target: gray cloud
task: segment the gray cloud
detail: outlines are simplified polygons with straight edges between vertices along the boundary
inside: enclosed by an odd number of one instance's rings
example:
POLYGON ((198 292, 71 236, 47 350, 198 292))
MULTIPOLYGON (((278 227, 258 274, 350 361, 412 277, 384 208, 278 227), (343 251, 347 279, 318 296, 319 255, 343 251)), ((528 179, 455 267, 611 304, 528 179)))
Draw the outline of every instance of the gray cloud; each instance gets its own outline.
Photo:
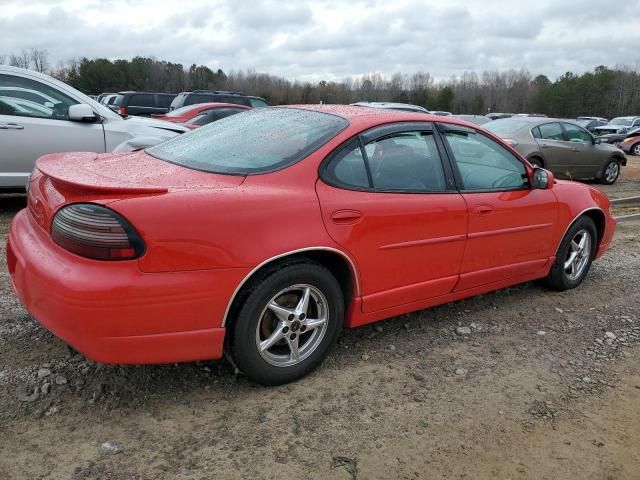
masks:
POLYGON ((580 73, 599 65, 637 64, 640 58, 633 47, 640 42, 640 22, 634 20, 640 7, 640 0, 621 2, 615 9, 604 5, 601 0, 543 0, 523 3, 504 0, 483 0, 473 1, 397 0, 393 2, 377 0, 317 0, 313 2, 262 0, 247 2, 193 0, 189 2, 109 0, 62 0, 55 2, 40 0, 0 0, 0 53, 16 53, 25 48, 46 48, 54 61, 82 57, 130 58, 137 55, 153 56, 186 65, 197 63, 224 70, 253 68, 290 78, 317 80, 334 79, 374 72, 390 75, 398 70, 407 73, 427 71, 437 78, 446 78, 468 71, 521 68, 555 77, 569 70, 580 73))

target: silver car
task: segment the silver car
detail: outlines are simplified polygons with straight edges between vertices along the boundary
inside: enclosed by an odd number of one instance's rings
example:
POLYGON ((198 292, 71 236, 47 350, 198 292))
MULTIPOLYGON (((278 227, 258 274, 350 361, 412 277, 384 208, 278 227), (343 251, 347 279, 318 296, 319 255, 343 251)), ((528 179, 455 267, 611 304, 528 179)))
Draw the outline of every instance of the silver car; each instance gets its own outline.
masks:
POLYGON ((24 189, 37 158, 48 153, 71 151, 109 152, 129 151, 150 146, 189 130, 177 124, 152 119, 132 118, 123 118, 108 108, 73 88, 49 76, 28 70, 0 65, 0 190, 24 189))
POLYGON ((612 184, 617 180, 621 168, 627 161, 624 152, 620 149, 602 142, 582 127, 570 121, 550 118, 522 117, 511 117, 490 122, 482 127, 501 138, 528 159, 530 163, 546 168, 560 178, 579 179, 595 179, 605 184, 612 184))

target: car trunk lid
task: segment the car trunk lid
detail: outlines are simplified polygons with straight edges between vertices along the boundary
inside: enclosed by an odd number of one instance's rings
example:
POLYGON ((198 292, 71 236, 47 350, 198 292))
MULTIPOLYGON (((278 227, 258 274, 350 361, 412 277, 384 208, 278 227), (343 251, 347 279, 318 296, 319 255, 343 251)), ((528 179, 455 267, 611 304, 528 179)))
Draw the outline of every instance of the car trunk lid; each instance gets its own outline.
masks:
POLYGON ((99 154, 88 152, 64 153, 45 155, 38 160, 29 185, 28 208, 38 224, 48 230, 53 216, 58 209, 66 204, 80 202, 93 202, 103 204, 133 196, 167 194, 172 191, 192 189, 206 189, 211 190, 237 187, 243 183, 245 177, 207 173, 189 169, 154 158, 141 151, 140 152, 116 154, 99 154))

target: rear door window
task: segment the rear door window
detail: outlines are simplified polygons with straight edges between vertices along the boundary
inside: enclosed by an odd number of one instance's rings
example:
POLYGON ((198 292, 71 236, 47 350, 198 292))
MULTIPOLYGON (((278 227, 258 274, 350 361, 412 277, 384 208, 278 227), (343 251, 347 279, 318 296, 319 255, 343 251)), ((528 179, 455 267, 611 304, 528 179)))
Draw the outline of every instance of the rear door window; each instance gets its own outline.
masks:
POLYGON ((190 105, 202 103, 219 102, 219 96, 214 95, 210 94, 189 94, 183 105, 190 105))
POLYGON ((158 106, 161 108, 168 108, 171 104, 173 100, 174 96, 172 95, 158 94, 157 96, 158 102, 158 106))
POLYGON ((155 94, 133 94, 129 99, 128 106, 147 107, 155 107, 155 94))

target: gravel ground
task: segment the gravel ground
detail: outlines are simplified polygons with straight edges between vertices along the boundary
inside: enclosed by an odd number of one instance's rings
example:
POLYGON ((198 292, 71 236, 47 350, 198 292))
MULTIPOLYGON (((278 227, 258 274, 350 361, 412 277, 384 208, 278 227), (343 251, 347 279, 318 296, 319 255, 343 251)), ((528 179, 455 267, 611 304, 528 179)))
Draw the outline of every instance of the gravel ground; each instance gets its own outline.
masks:
MULTIPOLYGON (((246 478, 401 479, 465 478, 470 479, 638 479, 640 470, 640 278, 640 221, 620 225, 611 251, 595 264, 581 288, 559 294, 531 283, 344 332, 336 350, 317 372, 294 384, 268 389, 248 382, 223 361, 161 366, 125 367, 99 365, 69 353, 64 345, 30 318, 11 293, 4 263, 4 241, 11 216, 25 204, 23 198, 0 198, 0 422, 0 479, 242 479, 246 478)), ((602 188, 612 197, 636 196, 640 172, 635 159, 616 186, 602 188)))

